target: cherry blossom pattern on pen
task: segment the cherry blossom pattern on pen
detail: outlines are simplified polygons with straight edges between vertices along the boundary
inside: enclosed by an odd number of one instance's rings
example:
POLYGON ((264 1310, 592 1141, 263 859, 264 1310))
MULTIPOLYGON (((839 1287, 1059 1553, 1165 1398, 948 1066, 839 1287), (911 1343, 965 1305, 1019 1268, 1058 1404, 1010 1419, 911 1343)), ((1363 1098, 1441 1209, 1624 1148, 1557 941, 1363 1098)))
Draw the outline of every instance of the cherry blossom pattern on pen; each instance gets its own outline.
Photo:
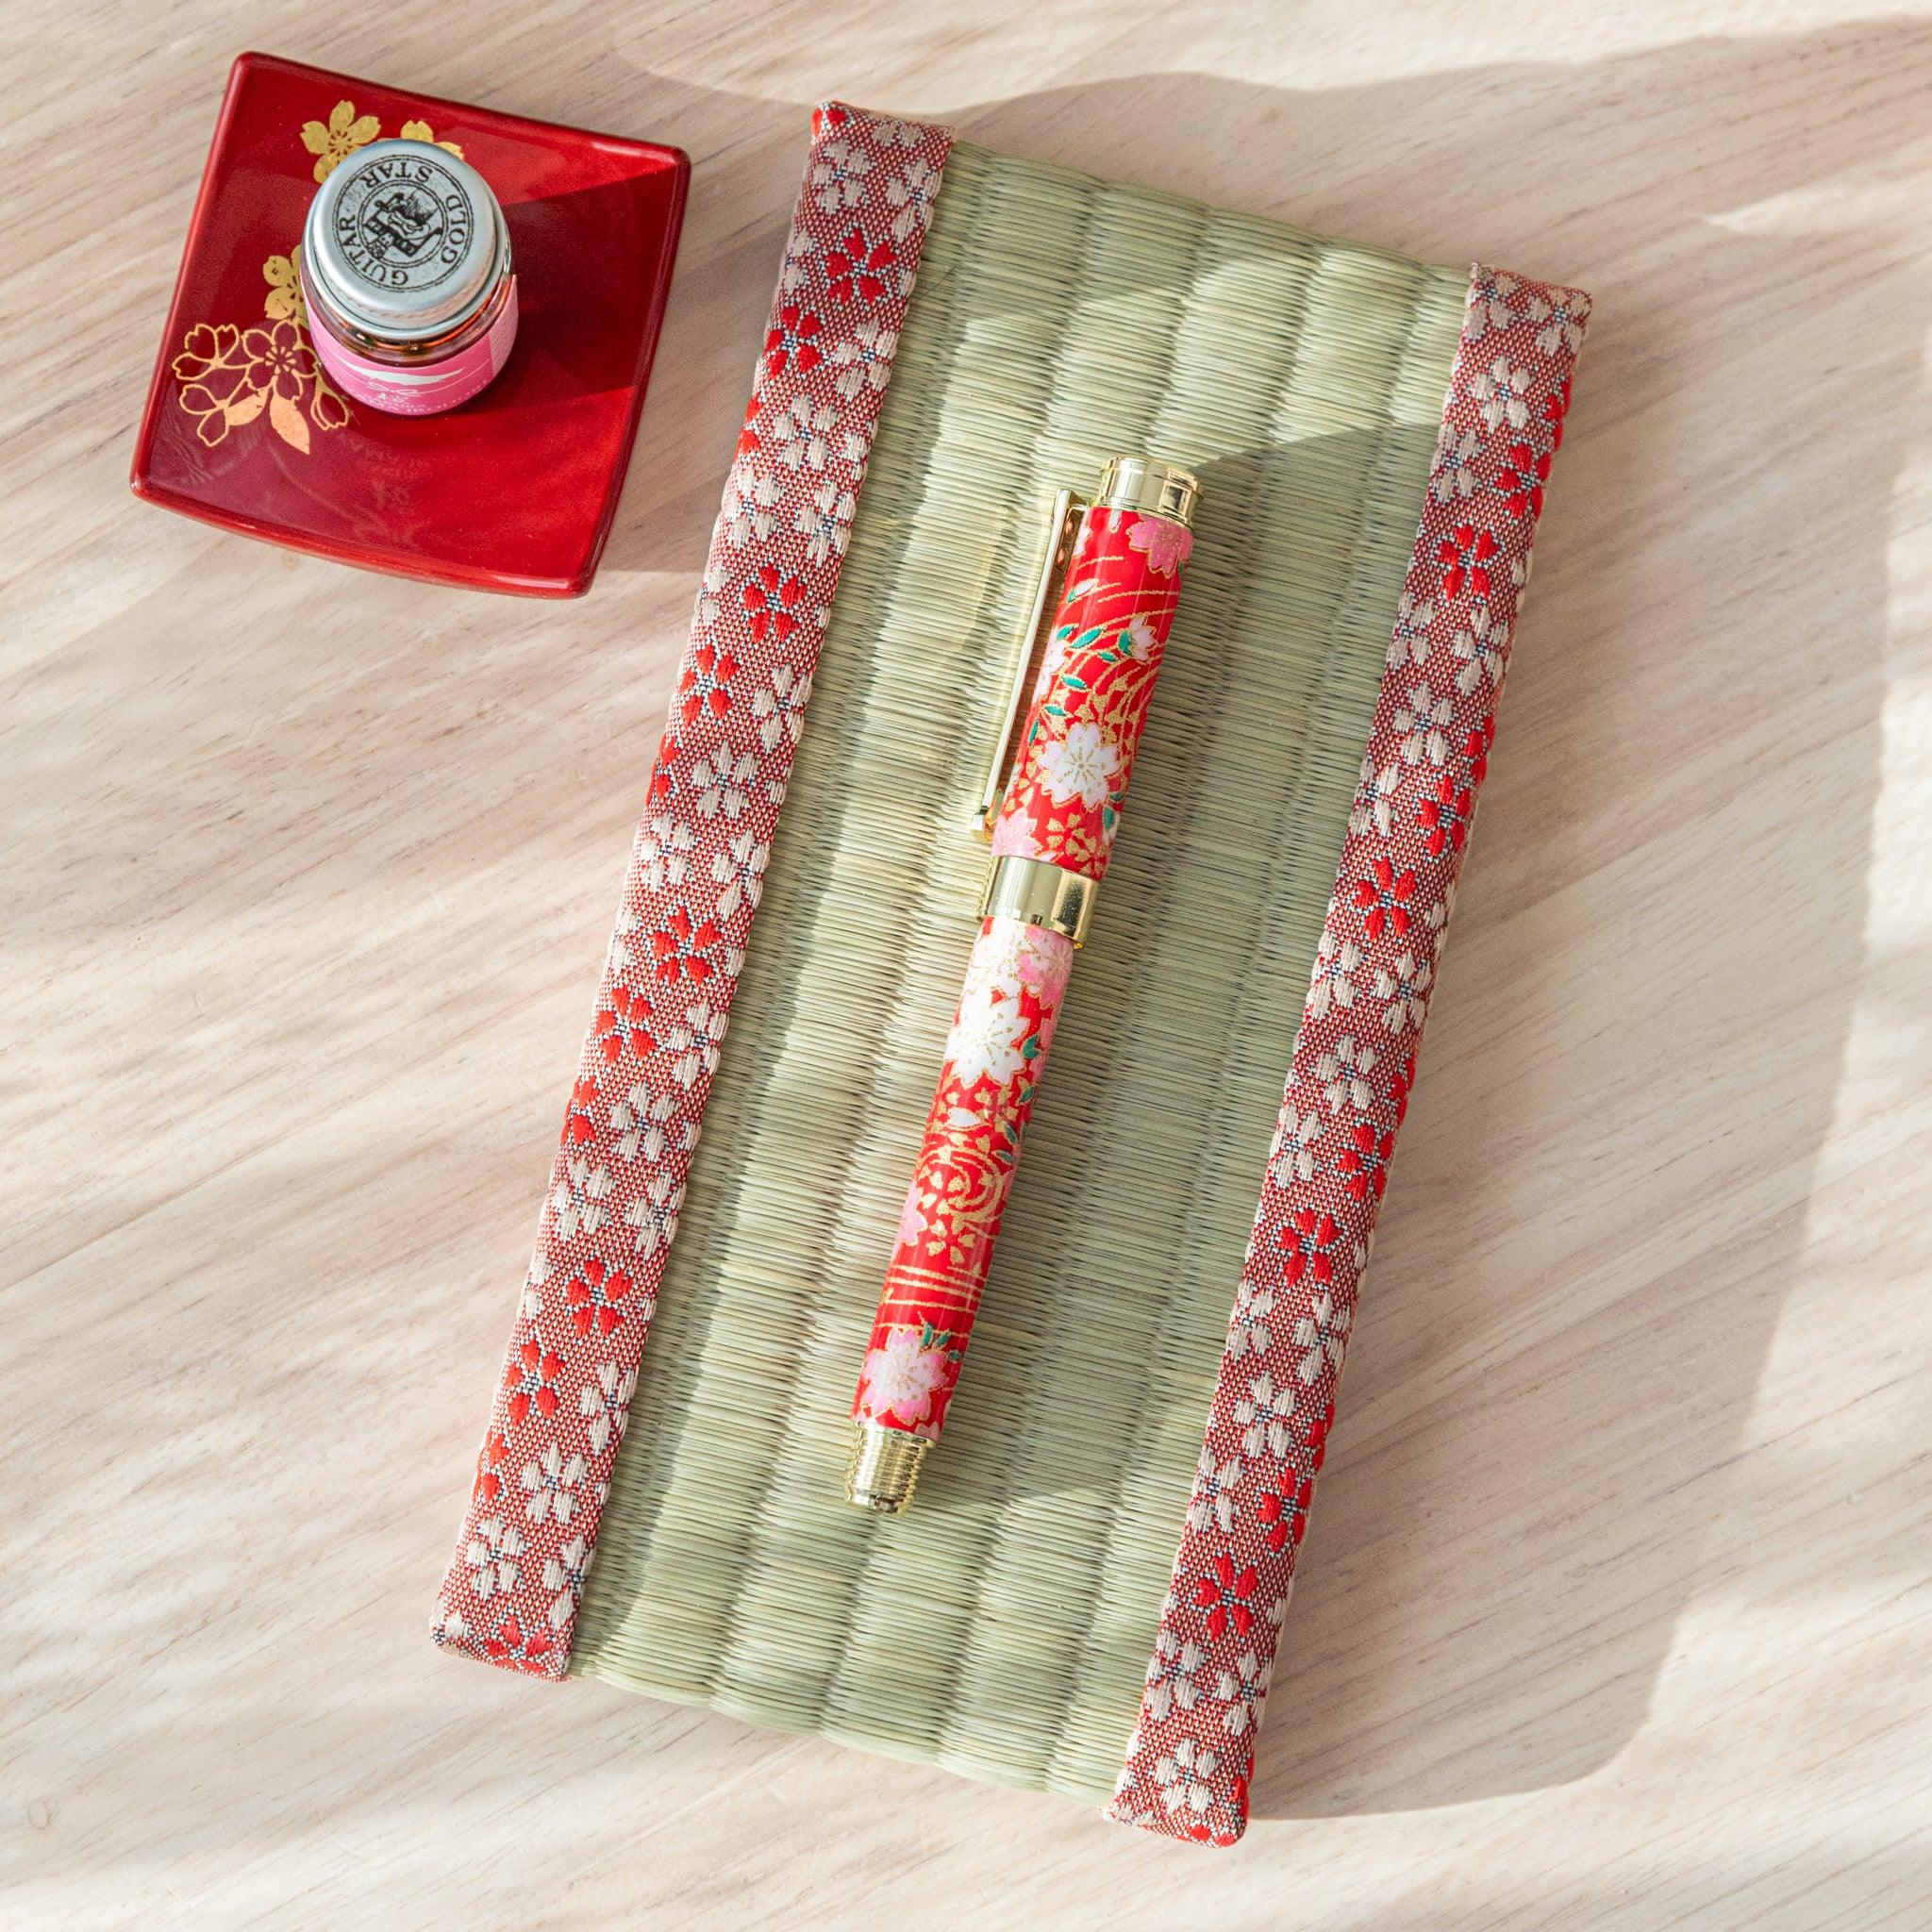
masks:
POLYGON ((986 917, 973 949, 855 1395, 853 1412, 857 1420, 931 1441, 940 1434, 958 1375, 1072 967, 1073 943, 1065 935, 1009 917, 986 917))
POLYGON ((1182 569, 1192 548, 1192 532, 1182 523, 1136 511, 1094 506, 1082 515, 1067 572, 1067 588, 1048 638, 1014 762, 1014 773, 998 809, 991 841, 995 855, 1043 859, 1097 881, 1104 876, 1180 594, 1182 569))
POLYGON ((1489 768, 1496 708, 1591 305, 1587 294, 1479 267, 1474 271, 1428 489, 1269 1160, 1141 1707, 1108 1816, 1178 1838, 1230 1844, 1245 1830, 1256 1733, 1317 1474, 1323 1463, 1344 1355, 1477 797, 1489 768))
MULTIPOLYGON (((1072 944, 1063 935, 1008 917, 986 918, 972 955, 878 1305, 852 1411, 860 1422, 929 1439, 937 1438, 958 1382, 1071 965, 1072 944)), ((1038 859, 1096 880, 1104 874, 1173 623, 1191 537, 1186 525, 1136 510, 1098 505, 1084 510, 1008 784, 991 835, 994 854, 1038 859)))
POLYGON ((657 753, 633 857, 468 1508, 433 1622, 439 1644, 505 1667, 553 1678, 564 1674, 585 1577, 741 968, 887 380, 950 143, 946 129, 878 118, 833 102, 815 113, 811 153, 672 707, 657 753))

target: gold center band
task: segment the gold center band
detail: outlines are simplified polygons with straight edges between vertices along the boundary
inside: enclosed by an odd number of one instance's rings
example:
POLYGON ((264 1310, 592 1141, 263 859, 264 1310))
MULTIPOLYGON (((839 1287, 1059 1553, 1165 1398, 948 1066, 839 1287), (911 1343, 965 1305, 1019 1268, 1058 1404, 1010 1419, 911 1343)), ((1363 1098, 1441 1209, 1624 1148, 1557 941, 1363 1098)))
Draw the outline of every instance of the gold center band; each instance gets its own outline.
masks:
POLYGON ((981 917, 1008 917, 1065 935, 1078 947, 1084 941, 1097 892, 1096 882, 1045 860, 1004 854, 993 860, 981 904, 981 917))

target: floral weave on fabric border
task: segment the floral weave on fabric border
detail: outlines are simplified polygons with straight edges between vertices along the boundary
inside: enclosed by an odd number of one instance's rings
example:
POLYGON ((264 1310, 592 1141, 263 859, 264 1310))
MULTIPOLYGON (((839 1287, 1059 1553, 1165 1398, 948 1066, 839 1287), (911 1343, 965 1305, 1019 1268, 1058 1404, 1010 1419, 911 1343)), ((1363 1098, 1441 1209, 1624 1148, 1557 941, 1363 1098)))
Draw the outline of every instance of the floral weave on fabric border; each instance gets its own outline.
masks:
POLYGON ((1477 796, 1487 774, 1494 723, 1552 458, 1560 441, 1591 303, 1582 291, 1474 269, 1428 490, 1223 1356, 1203 1449, 1140 1714, 1108 1815, 1170 1836, 1230 1844, 1245 1830, 1254 1745, 1391 1159, 1415 1075, 1416 1054, 1477 796))
MULTIPOLYGON (((441 1645, 534 1675, 562 1676, 608 1488, 726 1024, 864 471, 951 136, 941 128, 875 117, 832 102, 814 114, 812 150, 678 681, 654 768, 595 1012, 565 1117, 536 1244, 456 1553, 440 1593, 433 1632, 441 1645)), ((347 118, 304 132, 321 172, 370 135, 347 118)))

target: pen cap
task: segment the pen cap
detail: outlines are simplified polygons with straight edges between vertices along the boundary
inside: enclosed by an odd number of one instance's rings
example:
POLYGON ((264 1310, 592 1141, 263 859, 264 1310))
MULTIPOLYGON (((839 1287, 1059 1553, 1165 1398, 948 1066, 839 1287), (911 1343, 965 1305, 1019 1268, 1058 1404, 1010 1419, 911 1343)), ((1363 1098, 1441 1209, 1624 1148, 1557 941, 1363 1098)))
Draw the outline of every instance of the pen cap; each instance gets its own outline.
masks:
POLYGON ((1066 588, 1056 611, 1012 772, 998 808, 991 841, 996 860, 1036 859, 1092 882, 1103 877, 1179 597, 1183 566, 1192 548, 1191 522, 1200 485, 1185 468, 1151 457, 1119 456, 1106 463, 1099 493, 1081 517, 1066 567, 1066 588))

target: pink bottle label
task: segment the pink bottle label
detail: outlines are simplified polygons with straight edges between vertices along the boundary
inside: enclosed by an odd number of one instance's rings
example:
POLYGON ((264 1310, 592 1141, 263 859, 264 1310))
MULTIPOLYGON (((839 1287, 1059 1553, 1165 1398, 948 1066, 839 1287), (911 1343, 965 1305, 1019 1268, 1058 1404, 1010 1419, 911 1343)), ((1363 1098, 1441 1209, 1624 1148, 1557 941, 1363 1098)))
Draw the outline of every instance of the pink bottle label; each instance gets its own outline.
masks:
POLYGON ((328 375, 349 398, 387 413, 412 416, 438 413, 458 406, 482 391, 502 368, 508 356, 518 326, 518 291, 514 276, 501 312, 484 336, 447 359, 424 368, 404 370, 365 358, 333 339, 319 325, 311 331, 314 349, 328 375))

